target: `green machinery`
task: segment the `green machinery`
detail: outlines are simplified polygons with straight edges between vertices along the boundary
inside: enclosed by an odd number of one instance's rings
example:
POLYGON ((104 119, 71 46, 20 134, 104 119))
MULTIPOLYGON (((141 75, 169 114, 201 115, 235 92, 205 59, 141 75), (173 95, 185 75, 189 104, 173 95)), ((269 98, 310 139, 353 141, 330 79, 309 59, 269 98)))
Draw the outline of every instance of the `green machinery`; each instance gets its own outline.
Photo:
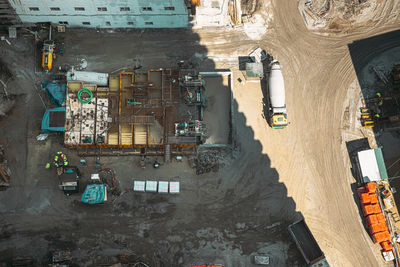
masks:
POLYGON ((198 73, 195 69, 191 68, 187 69, 180 69, 180 74, 179 83, 181 90, 183 94, 183 99, 185 104, 192 105, 204 105, 205 99, 204 97, 205 83, 204 79, 198 73))

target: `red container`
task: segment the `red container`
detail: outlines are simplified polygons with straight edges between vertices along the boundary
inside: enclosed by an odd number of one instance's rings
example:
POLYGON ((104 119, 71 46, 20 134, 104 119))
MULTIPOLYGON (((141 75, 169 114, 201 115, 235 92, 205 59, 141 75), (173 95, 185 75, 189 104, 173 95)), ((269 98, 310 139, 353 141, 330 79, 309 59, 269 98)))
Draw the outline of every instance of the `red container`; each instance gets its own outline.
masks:
POLYGON ((391 241, 383 241, 385 242, 381 242, 381 245, 384 251, 391 251, 393 248, 390 242, 391 241))
POLYGON ((368 193, 368 191, 363 187, 359 187, 361 188, 357 188, 357 193, 359 197, 360 198, 361 198, 361 194, 368 193))

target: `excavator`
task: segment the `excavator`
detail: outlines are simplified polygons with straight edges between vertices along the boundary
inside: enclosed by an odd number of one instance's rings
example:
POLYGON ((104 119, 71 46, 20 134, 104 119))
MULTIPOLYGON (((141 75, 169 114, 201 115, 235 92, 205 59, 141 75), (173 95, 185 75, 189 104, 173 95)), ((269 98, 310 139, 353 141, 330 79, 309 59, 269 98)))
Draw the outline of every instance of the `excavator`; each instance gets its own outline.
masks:
POLYGON ((55 49, 55 45, 54 41, 51 40, 51 34, 52 28, 50 24, 49 35, 49 39, 45 41, 44 41, 43 45, 42 54, 42 68, 47 72, 51 70, 53 66, 53 60, 55 57, 54 51, 55 49))

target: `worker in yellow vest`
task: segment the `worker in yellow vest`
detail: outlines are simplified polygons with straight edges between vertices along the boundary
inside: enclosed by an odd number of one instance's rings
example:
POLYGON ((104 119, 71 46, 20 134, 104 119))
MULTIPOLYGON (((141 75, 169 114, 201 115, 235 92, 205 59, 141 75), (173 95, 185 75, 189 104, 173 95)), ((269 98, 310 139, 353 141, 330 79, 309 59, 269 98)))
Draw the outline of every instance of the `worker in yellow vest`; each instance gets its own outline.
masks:
POLYGON ((68 161, 66 156, 63 152, 59 151, 54 158, 54 164, 57 168, 63 166, 68 166, 68 161))

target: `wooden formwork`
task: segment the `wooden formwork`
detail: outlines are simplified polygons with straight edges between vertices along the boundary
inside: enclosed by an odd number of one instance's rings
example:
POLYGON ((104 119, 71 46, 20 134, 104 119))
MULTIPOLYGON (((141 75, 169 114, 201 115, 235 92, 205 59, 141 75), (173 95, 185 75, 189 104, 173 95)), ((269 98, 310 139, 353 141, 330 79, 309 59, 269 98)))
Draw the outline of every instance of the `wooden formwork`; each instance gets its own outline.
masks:
MULTIPOLYGON (((93 139, 97 137, 96 132, 100 131, 106 132, 105 143, 99 143, 94 140, 92 143, 65 144, 66 147, 76 147, 91 148, 95 147, 104 148, 152 148, 163 149, 166 143, 168 135, 173 135, 174 123, 179 120, 180 91, 178 79, 179 73, 177 70, 164 69, 152 69, 145 73, 123 72, 116 76, 110 76, 108 87, 95 87, 91 89, 95 97, 104 98, 108 98, 108 117, 107 124, 103 124, 97 127, 94 121, 95 134, 93 139)), ((83 83, 76 82, 68 89, 75 94, 83 87, 83 83)), ((183 144, 182 147, 187 147, 189 144, 183 144)), ((95 114, 95 122, 98 116, 95 114)), ((179 147, 179 143, 174 146, 179 147)))

